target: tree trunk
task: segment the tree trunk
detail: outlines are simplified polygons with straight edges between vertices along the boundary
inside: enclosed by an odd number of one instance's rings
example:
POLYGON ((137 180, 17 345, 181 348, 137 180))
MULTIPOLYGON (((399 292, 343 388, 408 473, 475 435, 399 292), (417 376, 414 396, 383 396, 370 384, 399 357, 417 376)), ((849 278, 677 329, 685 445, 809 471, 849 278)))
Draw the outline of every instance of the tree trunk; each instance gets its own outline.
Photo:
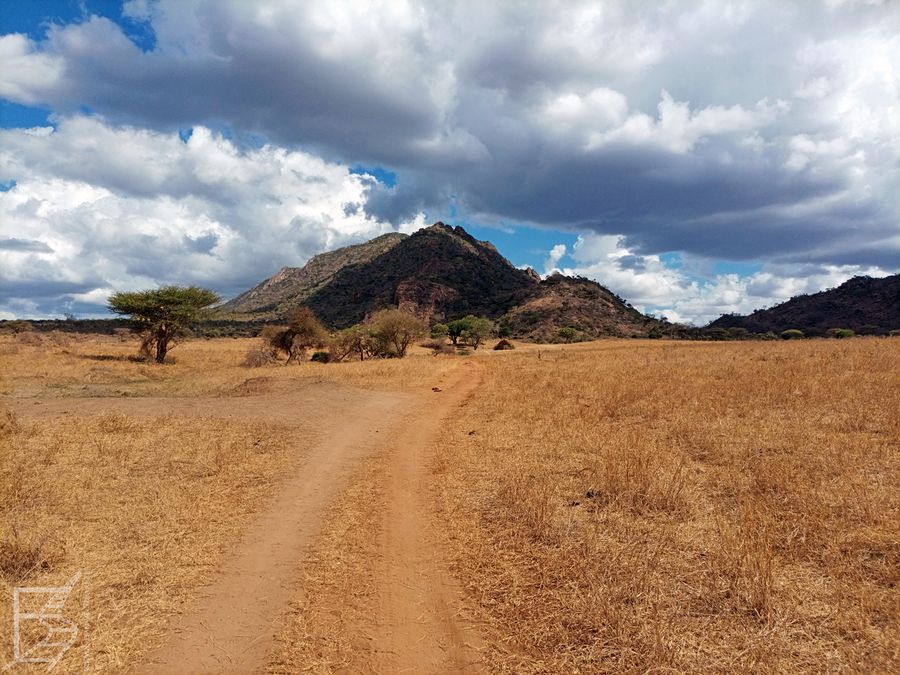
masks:
POLYGON ((162 326, 161 330, 157 334, 156 357, 156 363, 160 364, 164 363, 168 348, 169 336, 165 326, 162 326))
POLYGON ((167 339, 164 338, 159 340, 157 344, 156 355, 155 361, 160 364, 164 363, 167 351, 167 339))

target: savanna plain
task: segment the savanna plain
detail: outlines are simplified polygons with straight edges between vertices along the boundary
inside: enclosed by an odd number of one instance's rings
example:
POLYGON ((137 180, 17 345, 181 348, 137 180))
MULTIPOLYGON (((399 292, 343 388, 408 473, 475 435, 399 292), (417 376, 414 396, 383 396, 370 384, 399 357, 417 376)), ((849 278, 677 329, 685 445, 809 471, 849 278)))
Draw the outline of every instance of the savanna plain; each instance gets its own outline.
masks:
POLYGON ((54 669, 58 672, 168 672, 186 671, 311 672, 898 672, 900 665, 900 344, 896 338, 722 343, 616 340, 493 351, 489 345, 465 356, 416 349, 405 359, 247 367, 241 364, 256 339, 193 340, 179 346, 166 366, 135 361, 137 342, 119 337, 27 333, 0 337, 0 667, 11 660, 12 588, 59 585, 80 571, 69 607, 79 638, 54 669), (239 653, 213 650, 207 662, 186 648, 211 615, 223 636, 263 635, 239 653))

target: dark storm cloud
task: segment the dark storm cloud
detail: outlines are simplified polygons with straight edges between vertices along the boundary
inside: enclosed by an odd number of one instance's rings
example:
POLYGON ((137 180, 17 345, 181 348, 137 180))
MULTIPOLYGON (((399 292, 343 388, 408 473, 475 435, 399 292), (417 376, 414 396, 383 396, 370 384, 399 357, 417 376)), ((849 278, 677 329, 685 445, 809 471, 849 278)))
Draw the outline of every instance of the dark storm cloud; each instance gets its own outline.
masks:
POLYGON ((45 243, 40 241, 15 238, 5 238, 0 240, 0 249, 5 250, 23 252, 29 252, 52 253, 54 250, 45 243))
MULTIPOLYGON (((900 150, 900 125, 895 118, 900 70, 900 14, 890 8, 853 3, 708 3, 647 6, 625 2, 383 4, 166 1, 129 4, 125 10, 151 23, 158 41, 154 51, 143 53, 106 18, 52 29, 42 44, 11 42, 7 51, 33 68, 28 77, 11 77, 2 95, 27 103, 48 103, 64 113, 88 106, 110 120, 171 131, 197 124, 230 127, 237 135, 255 133, 280 146, 302 146, 334 160, 388 167, 400 176, 397 186, 371 185, 363 208, 367 214, 397 224, 423 211, 444 212, 452 202, 464 216, 485 221, 511 220, 570 230, 625 235, 631 250, 643 254, 677 249, 701 256, 889 265, 898 253, 897 155, 900 150)), ((228 195, 177 171, 165 185, 117 168, 57 160, 73 179, 95 170, 103 184, 130 193, 196 194, 228 207, 228 195)))

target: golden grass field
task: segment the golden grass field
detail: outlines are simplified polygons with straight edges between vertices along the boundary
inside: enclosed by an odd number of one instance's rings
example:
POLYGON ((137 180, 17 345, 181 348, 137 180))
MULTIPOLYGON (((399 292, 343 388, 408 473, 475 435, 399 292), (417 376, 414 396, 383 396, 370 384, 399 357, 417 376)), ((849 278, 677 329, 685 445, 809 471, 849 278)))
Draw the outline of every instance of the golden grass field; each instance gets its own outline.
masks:
MULTIPOLYGON (((0 597, 9 598, 12 586, 58 584, 80 569, 84 576, 78 618, 84 634, 56 672, 120 672, 161 640, 169 617, 198 593, 247 522, 322 432, 318 418, 353 414, 335 407, 326 387, 308 409, 258 416, 250 404, 261 391, 275 401, 283 387, 330 386, 347 402, 387 390, 426 388, 467 360, 477 361, 480 385, 444 426, 430 458, 434 508, 466 606, 484 633, 484 672, 713 671, 896 672, 900 667, 900 346, 896 339, 721 343, 611 341, 436 357, 419 350, 402 360, 246 368, 239 365, 252 340, 195 340, 173 351, 174 363, 160 367, 128 360, 137 344, 110 337, 0 336, 0 391, 7 400, 0 422, 0 597), (101 403, 128 398, 132 407, 106 412, 101 403)), ((304 573, 307 604, 358 581, 353 593, 367 595, 366 528, 375 527, 370 503, 381 484, 365 482, 380 458, 373 457, 331 511, 304 573)), ((337 669, 354 641, 335 627, 331 644, 313 644, 304 626, 288 616, 272 671, 337 669)), ((9 661, 10 612, 0 603, 0 662, 9 661)))
POLYGON ((449 430, 439 469, 440 503, 453 530, 458 575, 490 626, 489 669, 506 672, 690 671, 835 672, 898 672, 900 665, 900 345, 896 339, 775 343, 605 343, 541 353, 514 352, 492 361, 479 396, 468 404, 449 430))

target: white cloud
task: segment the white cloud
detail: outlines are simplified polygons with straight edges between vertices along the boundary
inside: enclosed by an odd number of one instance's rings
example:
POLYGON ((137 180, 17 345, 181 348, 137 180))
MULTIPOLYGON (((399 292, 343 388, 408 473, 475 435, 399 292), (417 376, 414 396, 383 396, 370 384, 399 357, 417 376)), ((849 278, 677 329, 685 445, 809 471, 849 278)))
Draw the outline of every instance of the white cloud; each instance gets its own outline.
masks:
POLYGON ((559 271, 558 264, 562 258, 567 252, 567 248, 565 244, 557 244, 552 247, 544 264, 544 274, 547 275, 559 271))
POLYGON ((42 103, 46 100, 45 92, 58 86, 62 78, 64 62, 61 58, 40 52, 36 45, 24 35, 17 34, 0 35, 0 72, 4 73, 0 81, 0 97, 26 104, 42 103))
POLYGON ((302 152, 267 146, 253 150, 240 150, 230 141, 200 126, 185 143, 177 135, 112 126, 98 118, 61 119, 58 130, 0 130, 0 177, 14 177, 16 186, 0 195, 0 217, 5 235, 42 244, 0 251, 7 306, 11 297, 34 297, 47 304, 101 305, 108 290, 138 288, 165 282, 209 284, 227 293, 239 291, 283 265, 298 265, 317 252, 375 236, 393 228, 366 215, 362 207, 374 178, 351 174, 346 167, 302 152))
MULTIPOLYGON (((670 267, 657 255, 637 255, 627 248, 622 236, 585 234, 578 238, 571 254, 574 265, 562 269, 563 273, 591 278, 630 301, 641 311, 666 316, 670 321, 703 325, 727 313, 745 314, 761 307, 773 306, 796 295, 811 293, 835 286, 856 275, 884 276, 888 271, 876 266, 846 265, 805 266, 767 264, 759 271, 743 276, 735 273, 708 274, 702 268, 709 266, 710 261, 690 260, 684 262, 682 267, 670 267)), ((554 246, 548 260, 559 261, 559 246, 554 246)))
MULTIPOLYGON (((267 245, 284 261, 391 226, 407 230, 427 208, 443 212, 452 201, 463 219, 533 224, 606 237, 629 252, 578 264, 612 266, 618 283, 648 300, 694 290, 651 254, 681 250, 687 257, 761 260, 768 265, 816 265, 818 269, 896 269, 900 253, 900 14, 894 4, 857 0, 670 3, 636 3, 630 0, 460 3, 245 0, 130 0, 122 11, 154 33, 155 47, 144 53, 111 21, 98 17, 48 29, 45 39, 0 36, 0 96, 18 103, 47 105, 64 118, 57 133, 5 134, 6 174, 29 199, 20 205, 33 239, 89 255, 117 232, 90 219, 119 219, 132 232, 156 222, 168 236, 147 249, 159 268, 237 284, 265 257, 267 245), (397 188, 367 187, 365 180, 344 175, 356 163, 393 169, 399 177, 397 188), (267 140, 261 150, 238 149, 249 133, 267 140), (77 116, 83 105, 105 116, 109 125, 77 116), (172 131, 192 126, 198 131, 185 146, 172 131), (203 130, 230 128, 238 144, 203 130), (79 239, 84 229, 103 235, 79 239)), ((708 302, 729 305, 734 283, 724 278, 721 297, 708 302)), ((19 250, 17 260, 40 252, 19 250)))

